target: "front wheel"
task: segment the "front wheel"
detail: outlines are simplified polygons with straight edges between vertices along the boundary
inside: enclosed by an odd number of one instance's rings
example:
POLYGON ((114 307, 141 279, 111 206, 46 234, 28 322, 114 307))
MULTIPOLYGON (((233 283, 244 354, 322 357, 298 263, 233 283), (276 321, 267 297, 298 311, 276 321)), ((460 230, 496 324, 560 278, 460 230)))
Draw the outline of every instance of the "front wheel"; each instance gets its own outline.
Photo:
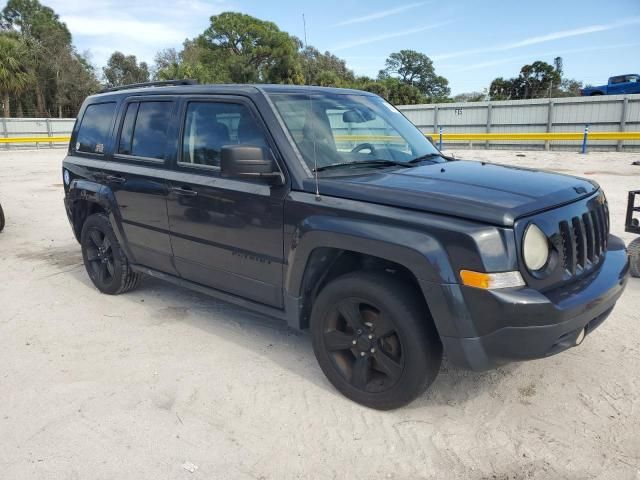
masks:
POLYGON ((0 207, 0 232, 4 229, 5 223, 5 219, 3 210, 1 204, 0 207))
POLYGON ((331 282, 322 290, 313 306, 310 324, 314 351, 321 368, 331 383, 347 397, 363 405, 382 410, 397 408, 410 402, 423 392, 434 380, 440 368, 442 356, 442 346, 435 328, 425 306, 412 286, 391 276, 375 273, 358 272, 345 275, 331 282))
POLYGON ((81 234, 81 246, 85 267, 94 285, 103 293, 114 295, 126 292, 136 287, 140 279, 140 275, 132 270, 124 252, 118 243, 108 218, 105 214, 99 213, 88 217, 83 226, 81 234))

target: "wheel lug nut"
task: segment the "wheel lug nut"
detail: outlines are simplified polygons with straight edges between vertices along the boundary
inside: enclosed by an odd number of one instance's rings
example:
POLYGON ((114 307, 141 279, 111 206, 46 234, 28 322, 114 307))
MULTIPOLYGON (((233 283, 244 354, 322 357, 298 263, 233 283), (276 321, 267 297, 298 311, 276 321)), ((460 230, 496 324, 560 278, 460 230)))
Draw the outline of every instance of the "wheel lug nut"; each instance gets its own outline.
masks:
POLYGON ((373 354, 375 353, 376 349, 375 348, 371 348, 370 352, 373 354))
POLYGON ((361 352, 360 355, 360 356, 364 356, 367 354, 365 352, 361 352))
POLYGON ((370 334, 368 337, 371 341, 374 337, 373 336, 373 335, 370 334))
POLYGON ((357 343, 356 339, 355 341, 354 339, 352 342, 353 345, 356 345, 357 343))
POLYGON ((357 332, 358 335, 362 334, 362 330, 358 329, 357 332))

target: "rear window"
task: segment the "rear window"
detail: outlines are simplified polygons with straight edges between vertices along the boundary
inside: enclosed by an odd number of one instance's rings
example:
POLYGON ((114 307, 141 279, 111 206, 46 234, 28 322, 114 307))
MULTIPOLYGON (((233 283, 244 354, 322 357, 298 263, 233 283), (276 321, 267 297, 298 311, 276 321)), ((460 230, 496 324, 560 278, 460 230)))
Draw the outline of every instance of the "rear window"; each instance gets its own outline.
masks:
POLYGON ((79 152, 103 154, 112 124, 116 106, 115 102, 92 104, 87 107, 81 121, 76 141, 75 150, 79 152))
POLYGON ((171 115, 172 101, 150 101, 146 102, 136 102, 128 104, 118 145, 118 154, 163 160, 165 156, 167 141, 166 135, 171 115))

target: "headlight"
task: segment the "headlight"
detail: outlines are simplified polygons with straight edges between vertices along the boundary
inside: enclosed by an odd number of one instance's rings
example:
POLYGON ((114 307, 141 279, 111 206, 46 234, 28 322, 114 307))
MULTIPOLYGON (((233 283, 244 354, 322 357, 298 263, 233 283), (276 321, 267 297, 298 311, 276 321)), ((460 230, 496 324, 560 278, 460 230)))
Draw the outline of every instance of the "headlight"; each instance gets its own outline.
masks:
POLYGON ((531 271, 535 271, 539 270, 545 266, 548 260, 549 254, 549 244, 546 236, 539 227, 532 223, 527 228, 524 235, 523 244, 523 256, 526 267, 531 271))

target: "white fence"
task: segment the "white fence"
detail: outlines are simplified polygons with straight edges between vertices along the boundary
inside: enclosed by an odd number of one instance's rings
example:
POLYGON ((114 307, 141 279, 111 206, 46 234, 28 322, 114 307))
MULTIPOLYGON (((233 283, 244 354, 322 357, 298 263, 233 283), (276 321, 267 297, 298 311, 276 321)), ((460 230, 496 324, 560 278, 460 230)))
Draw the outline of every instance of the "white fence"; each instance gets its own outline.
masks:
MULTIPOLYGON (((625 132, 640 131, 640 94, 634 95, 621 95, 502 101, 412 105, 398 107, 405 115, 425 133, 439 132, 441 127, 444 133, 527 133, 582 132, 587 124, 590 132, 625 132)), ((556 141, 548 142, 532 140, 475 142, 475 147, 500 148, 508 149, 519 148, 538 149, 543 148, 576 150, 580 145, 581 141, 556 141)), ((632 140, 623 141, 589 141, 589 150, 617 150, 640 151, 640 141, 632 140)), ((445 142, 445 146, 460 148, 470 145, 468 141, 445 142)))
MULTIPOLYGON (((52 137, 67 136, 71 134, 75 120, 74 118, 61 119, 51 118, 3 118, 0 118, 0 138, 29 137, 52 137)), ((11 148, 30 148, 53 147, 66 147, 68 144, 68 142, 47 142, 43 143, 39 142, 28 143, 0 144, 0 150, 11 148)))
MULTIPOLYGON (((590 132, 640 132, 640 95, 618 95, 614 96, 579 97, 485 102, 432 104, 401 106, 397 107, 425 133, 438 133, 441 127, 444 134, 529 133, 581 132, 587 124, 590 132)), ((64 136, 71 133, 75 119, 23 118, 0 118, 0 137, 64 136)), ((552 141, 531 140, 480 141, 457 140, 445 142, 445 147, 477 147, 511 149, 579 149, 581 142, 572 140, 552 141)), ((611 150, 640 151, 640 140, 589 140, 589 150, 611 150)), ((39 143, 0 144, 0 150, 11 148, 34 148, 56 146, 66 146, 67 142, 37 142, 39 143)))

